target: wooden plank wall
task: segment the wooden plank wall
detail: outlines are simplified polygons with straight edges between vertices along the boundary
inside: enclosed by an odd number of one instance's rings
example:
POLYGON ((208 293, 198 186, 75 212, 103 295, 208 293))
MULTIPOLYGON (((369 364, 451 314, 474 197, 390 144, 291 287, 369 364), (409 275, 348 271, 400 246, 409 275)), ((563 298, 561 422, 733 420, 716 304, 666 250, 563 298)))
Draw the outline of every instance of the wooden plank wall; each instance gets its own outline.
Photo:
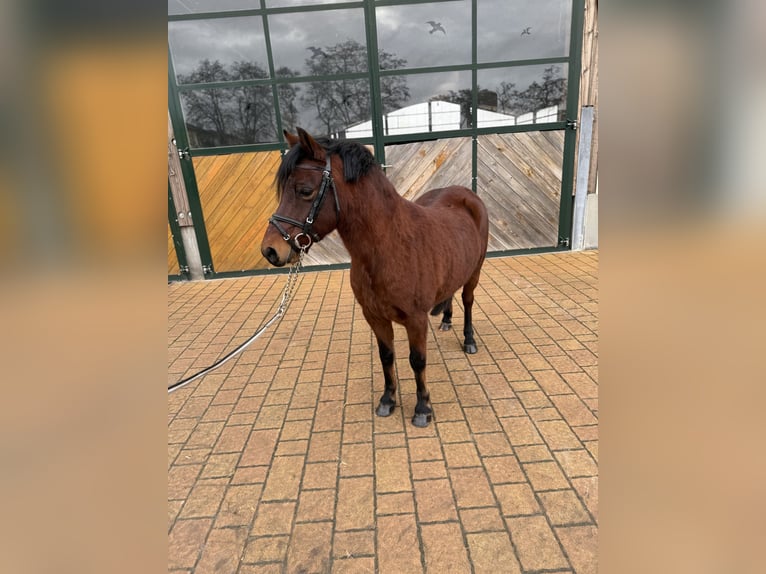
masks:
POLYGON ((493 251, 555 246, 558 241, 558 227, 563 157, 564 131, 545 131, 478 136, 477 192, 486 204, 490 219, 490 238, 488 250, 493 251))
POLYGON ((259 269, 270 266, 260 254, 260 244, 269 218, 277 206, 274 178, 280 162, 280 153, 276 151, 198 157, 194 158, 195 173, 214 267, 217 272, 259 269))
MULTIPOLYGON (((490 251, 553 246, 557 243, 559 203, 563 149, 563 132, 527 132, 515 134, 479 136, 477 191, 486 204, 490 215, 490 251)), ((249 270, 270 267, 260 254, 260 243, 269 218, 277 206, 273 179, 280 162, 279 151, 198 157, 193 160, 214 266, 217 272, 249 270)), ((451 185, 471 186, 471 138, 457 138, 386 146, 387 176, 406 199, 413 200, 429 189, 451 185)), ((349 256, 337 233, 333 232, 320 243, 313 246, 305 261, 306 265, 322 265, 349 262, 349 256)), ((178 274, 178 264, 169 231, 168 238, 168 274, 178 274)))
MULTIPOLYGON (((535 247, 548 247, 556 245, 558 238, 558 221, 563 153, 563 132, 527 132, 516 134, 480 136, 478 142, 477 191, 487 206, 490 217, 490 234, 489 251, 497 251, 535 247)), ((411 201, 429 189, 454 185, 471 186, 471 138, 458 138, 387 146, 386 151, 386 163, 392 166, 387 174, 399 193, 411 201)))
POLYGON ((168 224, 168 275, 176 275, 180 274, 180 268, 178 260, 170 227, 168 224))
POLYGON ((457 138, 386 146, 386 164, 391 166, 387 171, 387 175, 400 194, 412 201, 428 190, 451 185, 462 185, 470 188, 472 172, 471 162, 472 146, 471 138, 457 138))

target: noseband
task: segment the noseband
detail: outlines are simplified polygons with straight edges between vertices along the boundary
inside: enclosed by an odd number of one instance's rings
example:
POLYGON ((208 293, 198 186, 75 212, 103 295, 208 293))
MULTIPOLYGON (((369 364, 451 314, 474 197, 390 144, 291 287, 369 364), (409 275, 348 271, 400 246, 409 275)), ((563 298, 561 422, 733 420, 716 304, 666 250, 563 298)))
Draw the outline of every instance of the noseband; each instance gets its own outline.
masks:
POLYGON ((299 221, 276 213, 269 219, 269 223, 275 226, 285 241, 289 243, 293 249, 300 251, 309 247, 312 243, 321 239, 313 230, 314 219, 323 204, 328 186, 332 189, 335 201, 336 213, 336 218, 339 218, 340 210, 337 192, 331 173, 331 158, 329 153, 326 158, 326 164, 324 169, 309 165, 297 165, 296 168, 309 169, 323 172, 319 191, 313 202, 309 212, 304 222, 299 221), (281 226, 279 221, 302 229, 302 231, 293 237, 281 226))

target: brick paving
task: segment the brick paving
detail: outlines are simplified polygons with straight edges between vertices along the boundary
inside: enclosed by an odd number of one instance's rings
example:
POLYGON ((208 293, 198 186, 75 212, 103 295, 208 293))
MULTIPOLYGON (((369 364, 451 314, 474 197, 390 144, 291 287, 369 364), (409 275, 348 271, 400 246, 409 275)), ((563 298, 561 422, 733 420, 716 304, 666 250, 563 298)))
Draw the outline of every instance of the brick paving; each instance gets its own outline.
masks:
MULTIPOLYGON (((597 572, 598 469, 597 286, 598 251, 487 259, 473 309, 479 354, 466 356, 461 350, 462 314, 457 296, 453 331, 439 332, 439 317, 431 318, 427 374, 436 421, 423 430, 410 424, 415 402, 415 389, 404 328, 395 326, 397 365, 400 381, 398 405, 391 418, 373 416, 384 383, 374 338, 354 300, 346 270, 305 273, 286 316, 240 355, 213 373, 168 396, 168 571, 179 573, 349 573, 546 572, 587 574, 597 572)), ((285 279, 284 274, 169 285, 169 384, 208 365, 249 337, 275 310, 285 279)))

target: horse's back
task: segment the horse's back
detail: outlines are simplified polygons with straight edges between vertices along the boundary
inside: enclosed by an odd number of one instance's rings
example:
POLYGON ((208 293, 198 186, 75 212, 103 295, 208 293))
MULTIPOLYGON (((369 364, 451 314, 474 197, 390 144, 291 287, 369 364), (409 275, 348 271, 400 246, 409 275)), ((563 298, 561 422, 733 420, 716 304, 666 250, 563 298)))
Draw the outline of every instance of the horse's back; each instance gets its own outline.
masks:
POLYGON ((452 186, 429 190, 416 199, 415 203, 423 207, 430 208, 453 209, 463 207, 467 212, 474 223, 479 234, 483 241, 485 250, 488 234, 488 217, 486 207, 478 195, 466 187, 460 186, 452 186))

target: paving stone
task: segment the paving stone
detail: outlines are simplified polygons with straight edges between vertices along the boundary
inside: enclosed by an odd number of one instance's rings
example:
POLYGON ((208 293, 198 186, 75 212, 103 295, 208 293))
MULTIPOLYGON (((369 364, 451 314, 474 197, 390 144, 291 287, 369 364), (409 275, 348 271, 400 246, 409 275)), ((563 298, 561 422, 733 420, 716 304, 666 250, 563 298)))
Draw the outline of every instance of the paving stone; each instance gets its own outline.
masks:
POLYGON ((507 532, 485 532, 487 533, 471 534, 466 535, 475 574, 484 573, 493 574, 498 572, 498 568, 502 568, 502 572, 509 574, 521 573, 521 569, 515 556, 511 542, 507 532))

